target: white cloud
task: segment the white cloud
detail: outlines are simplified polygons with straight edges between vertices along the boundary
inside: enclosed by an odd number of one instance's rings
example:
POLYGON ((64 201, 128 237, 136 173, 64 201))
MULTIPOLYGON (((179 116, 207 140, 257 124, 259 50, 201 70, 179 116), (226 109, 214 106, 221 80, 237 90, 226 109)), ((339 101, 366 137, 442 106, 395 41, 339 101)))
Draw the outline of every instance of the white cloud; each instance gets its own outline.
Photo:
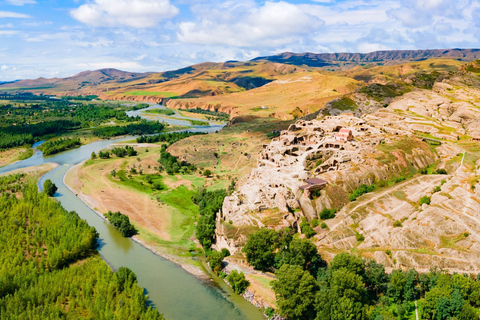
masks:
POLYGON ((15 12, 4 11, 0 11, 0 18, 31 18, 29 15, 15 12))
POLYGON ((309 14, 296 5, 282 1, 280 2, 265 2, 264 6, 258 7, 252 3, 234 6, 226 5, 219 8, 200 7, 196 8, 198 19, 194 21, 179 23, 178 37, 180 41, 188 43, 225 45, 237 47, 249 47, 256 46, 267 47, 278 46, 299 41, 301 35, 314 34, 323 25, 323 21, 309 14))
POLYGON ((12 5, 22 6, 26 4, 36 4, 36 1, 32 0, 7 0, 7 4, 8 3, 12 5))
POLYGON ((179 10, 171 4, 169 0, 96 0, 93 2, 82 5, 78 8, 70 11, 73 18, 85 24, 97 27, 108 27, 127 26, 137 28, 147 28, 156 26, 162 20, 171 18, 178 14, 179 10))

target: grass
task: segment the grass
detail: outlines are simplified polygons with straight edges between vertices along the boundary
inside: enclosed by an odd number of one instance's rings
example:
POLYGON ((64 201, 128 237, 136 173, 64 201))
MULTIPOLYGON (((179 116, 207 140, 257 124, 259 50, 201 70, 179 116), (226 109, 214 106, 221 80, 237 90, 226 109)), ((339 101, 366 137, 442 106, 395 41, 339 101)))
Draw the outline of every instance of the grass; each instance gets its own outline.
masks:
POLYGON ((178 97, 178 94, 174 92, 162 92, 148 91, 141 90, 137 91, 129 91, 124 93, 124 94, 132 96, 161 96, 165 98, 169 98, 173 99, 178 97))
POLYGON ((441 246, 443 248, 449 248, 461 251, 465 251, 469 249, 458 246, 456 243, 466 238, 466 233, 462 233, 458 235, 454 235, 440 236, 441 246))

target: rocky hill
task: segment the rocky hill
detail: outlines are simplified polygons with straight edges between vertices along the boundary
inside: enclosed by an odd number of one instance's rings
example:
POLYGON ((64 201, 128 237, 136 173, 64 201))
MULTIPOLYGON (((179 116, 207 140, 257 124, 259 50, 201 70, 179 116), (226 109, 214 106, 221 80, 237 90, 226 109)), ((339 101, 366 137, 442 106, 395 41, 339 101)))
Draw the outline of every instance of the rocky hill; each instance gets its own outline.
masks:
POLYGON ((320 114, 317 119, 297 122, 264 147, 258 158, 258 164, 248 177, 239 183, 236 192, 225 199, 222 212, 217 219, 217 249, 227 247, 241 259, 241 249, 249 233, 262 227, 278 229, 292 227, 300 232, 301 219, 309 221, 318 219, 325 224, 315 227, 316 234, 313 239, 322 254, 327 260, 337 253, 344 251, 355 252, 366 257, 371 257, 389 267, 414 267, 427 270, 434 264, 452 271, 479 273, 480 248, 480 141, 480 80, 478 62, 472 62, 446 77, 436 79, 430 89, 411 88, 373 106, 371 102, 378 101, 369 92, 350 96, 351 108, 329 108, 334 116, 320 114), (323 216, 329 213, 326 209, 338 210, 334 218, 323 216))

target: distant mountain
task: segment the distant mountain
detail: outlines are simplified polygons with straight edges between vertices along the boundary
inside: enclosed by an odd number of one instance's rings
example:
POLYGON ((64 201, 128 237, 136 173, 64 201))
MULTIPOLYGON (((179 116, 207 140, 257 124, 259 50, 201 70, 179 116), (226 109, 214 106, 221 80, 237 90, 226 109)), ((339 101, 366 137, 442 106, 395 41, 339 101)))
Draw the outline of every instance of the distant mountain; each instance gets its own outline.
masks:
POLYGON ((42 77, 31 80, 22 80, 4 83, 0 83, 0 89, 16 88, 25 89, 27 90, 36 88, 47 89, 53 89, 57 88, 61 91, 74 91, 90 87, 93 88, 101 84, 115 83, 116 84, 138 80, 148 76, 152 73, 139 73, 127 72, 111 68, 110 68, 91 71, 85 71, 73 76, 65 78, 55 78, 47 79, 42 77))
POLYGON ((287 52, 272 56, 258 57, 251 61, 268 61, 301 66, 318 67, 326 68, 331 67, 335 69, 341 68, 343 69, 352 67, 361 64, 389 65, 415 61, 420 61, 435 58, 444 58, 457 59, 463 61, 470 61, 480 59, 480 49, 437 49, 433 50, 403 50, 379 51, 368 53, 298 53, 287 52))

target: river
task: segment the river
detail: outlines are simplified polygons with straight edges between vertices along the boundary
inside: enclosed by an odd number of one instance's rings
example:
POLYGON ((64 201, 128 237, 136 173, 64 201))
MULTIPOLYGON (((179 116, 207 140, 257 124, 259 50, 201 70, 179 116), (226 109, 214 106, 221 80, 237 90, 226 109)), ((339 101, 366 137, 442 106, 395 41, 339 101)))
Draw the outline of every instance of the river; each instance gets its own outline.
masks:
MULTIPOLYGON (((17 169, 40 165, 49 162, 57 163, 61 165, 46 174, 38 181, 40 187, 46 179, 50 179, 59 187, 54 197, 60 201, 65 209, 76 211, 81 218, 86 220, 88 224, 95 227, 99 234, 98 249, 101 257, 115 270, 123 266, 130 268, 137 276, 139 285, 144 287, 149 299, 149 303, 158 309, 164 315, 167 320, 185 320, 189 319, 208 320, 226 320, 263 319, 261 312, 255 307, 236 294, 227 286, 222 283, 218 284, 214 282, 206 283, 192 275, 176 264, 153 253, 136 242, 128 238, 124 238, 121 234, 92 210, 64 185, 63 179, 68 170, 73 166, 89 158, 92 152, 96 152, 117 142, 134 139, 131 137, 121 137, 113 139, 97 141, 59 154, 44 157, 40 151, 35 150, 33 156, 28 159, 0 168, 0 174, 17 169)), ((190 131, 212 132, 221 129, 222 125, 197 126, 190 131)), ((142 110, 137 110, 128 114, 133 115, 140 114, 142 110)), ((172 124, 182 124, 177 122, 166 121, 172 124)), ((149 108, 162 108, 156 105, 149 108)))

